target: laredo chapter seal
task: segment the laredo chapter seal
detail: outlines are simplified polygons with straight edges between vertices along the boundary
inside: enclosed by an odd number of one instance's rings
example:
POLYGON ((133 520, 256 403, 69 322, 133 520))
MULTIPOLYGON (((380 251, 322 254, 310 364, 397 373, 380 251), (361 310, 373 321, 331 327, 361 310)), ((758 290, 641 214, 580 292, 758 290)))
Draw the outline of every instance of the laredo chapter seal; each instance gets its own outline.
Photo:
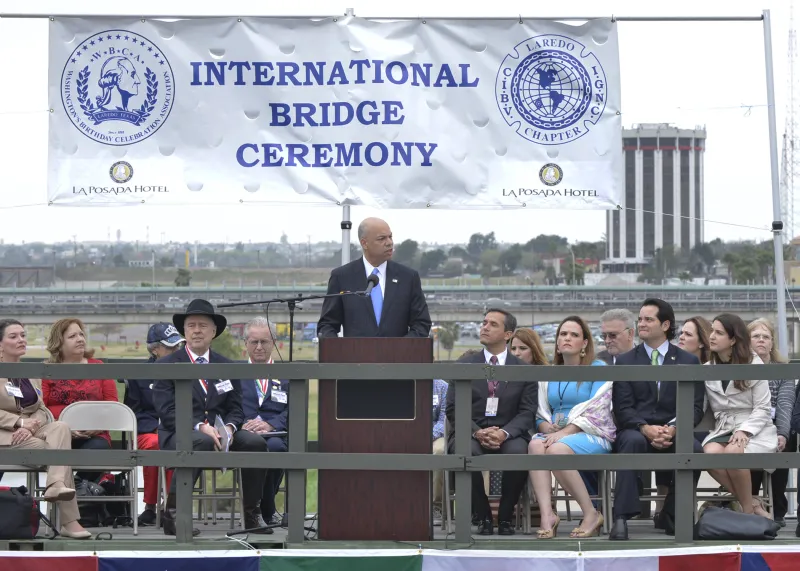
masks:
POLYGON ((72 123, 87 137, 102 144, 117 146, 129 145, 145 140, 162 126, 170 114, 173 105, 175 89, 173 72, 167 59, 158 47, 142 35, 125 30, 107 30, 87 38, 79 44, 70 56, 63 70, 61 84, 62 104, 72 123))
POLYGON ((597 124, 602 116, 606 106, 607 84, 605 73, 599 60, 586 46, 569 37, 553 34, 547 34, 530 38, 518 44, 504 59, 498 71, 495 90, 499 111, 509 126, 514 127, 519 135, 532 142, 545 145, 563 144, 579 138, 587 133, 593 124, 597 124))

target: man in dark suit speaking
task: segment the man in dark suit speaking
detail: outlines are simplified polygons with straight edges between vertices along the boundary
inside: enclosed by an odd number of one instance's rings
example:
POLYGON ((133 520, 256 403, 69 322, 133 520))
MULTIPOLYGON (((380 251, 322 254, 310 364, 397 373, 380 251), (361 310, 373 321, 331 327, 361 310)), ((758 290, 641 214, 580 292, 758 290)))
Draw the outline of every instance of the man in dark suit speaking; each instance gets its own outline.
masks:
MULTIPOLYGON (((538 382, 504 382, 481 380, 473 380, 472 385, 472 438, 471 455, 476 456, 486 454, 526 454, 538 405, 538 382)), ((480 331, 480 341, 484 348, 482 352, 459 359, 459 363, 477 363, 498 366, 527 364, 508 352, 507 344, 516 329, 516 318, 508 312, 498 309, 490 309, 486 312, 480 331)), ((514 528, 511 522, 515 506, 525 485, 528 476, 528 472, 506 472, 502 476, 501 498, 498 510, 498 531, 500 535, 514 535, 514 528)), ((478 531, 479 535, 492 535, 494 531, 490 505, 485 491, 482 473, 475 470, 472 481, 472 501, 473 511, 479 520, 478 531)), ((448 443, 449 452, 454 453, 455 415, 455 390, 447 390, 446 416, 450 424, 448 443)))
MULTIPOLYGON (((618 427, 614 451, 624 454, 673 452, 676 427, 676 382, 615 381, 613 385, 613 407, 618 427)), ((699 365, 698 358, 670 343, 676 332, 675 316, 672 306, 661 299, 652 298, 645 300, 640 310, 638 321, 639 335, 642 343, 630 351, 616 357, 616 365, 699 365)), ((617 470, 613 509, 614 521, 609 538, 613 540, 628 540, 627 520, 640 513, 639 489, 636 472, 631 470, 617 470)), ((667 534, 674 535, 674 477, 670 483, 661 516, 661 521, 667 534)), ((694 427, 703 419, 703 406, 705 391, 704 383, 696 382, 694 396, 694 427)), ((702 453, 702 447, 695 438, 694 453, 702 453)), ((695 486, 701 472, 695 470, 695 486)))
POLYGON ((391 260, 393 253, 393 236, 386 221, 375 218, 367 218, 358 226, 358 236, 363 252, 363 257, 333 270, 330 276, 327 293, 334 294, 345 291, 361 291, 366 290, 369 276, 374 275, 380 280, 373 288, 369 297, 350 295, 325 298, 318 326, 318 337, 336 337, 342 327, 344 337, 428 337, 432 325, 418 272, 391 260))

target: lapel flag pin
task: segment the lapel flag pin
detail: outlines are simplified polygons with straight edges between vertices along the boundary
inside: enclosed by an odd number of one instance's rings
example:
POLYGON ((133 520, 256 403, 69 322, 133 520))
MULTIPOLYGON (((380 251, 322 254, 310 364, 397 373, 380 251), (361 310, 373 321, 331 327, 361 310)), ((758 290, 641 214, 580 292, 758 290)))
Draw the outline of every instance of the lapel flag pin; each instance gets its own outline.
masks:
POLYGON ((392 281, 392 283, 398 283, 398 280, 395 278, 393 278, 392 281))

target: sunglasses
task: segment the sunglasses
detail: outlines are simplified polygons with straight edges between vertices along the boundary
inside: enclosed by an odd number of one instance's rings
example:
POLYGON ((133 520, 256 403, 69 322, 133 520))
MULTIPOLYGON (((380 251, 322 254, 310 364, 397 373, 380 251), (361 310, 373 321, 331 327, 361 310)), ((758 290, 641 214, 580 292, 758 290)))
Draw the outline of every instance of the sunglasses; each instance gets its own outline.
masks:
POLYGON ((602 333, 601 336, 603 339, 614 340, 620 335, 631 328, 626 328, 621 331, 617 333, 613 333, 609 332, 607 333, 602 333))

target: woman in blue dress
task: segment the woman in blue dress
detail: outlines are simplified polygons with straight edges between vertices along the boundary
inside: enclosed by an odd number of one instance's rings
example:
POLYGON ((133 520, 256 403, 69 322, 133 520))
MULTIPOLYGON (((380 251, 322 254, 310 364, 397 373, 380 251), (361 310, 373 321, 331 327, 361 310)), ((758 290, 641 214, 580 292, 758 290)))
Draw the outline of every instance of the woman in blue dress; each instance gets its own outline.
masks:
MULTIPOLYGON (((536 430, 528 449, 530 454, 609 454, 615 435, 615 430, 611 409, 611 383, 602 381, 584 382, 540 382, 536 430)), ((576 470, 552 471, 546 470, 532 470, 529 475, 541 514, 541 523, 537 535, 541 540, 555 537, 560 521, 552 508, 552 475, 579 505, 583 514, 582 523, 570 533, 572 538, 584 538, 598 535, 604 523, 603 517, 595 508, 580 473, 576 470)), ((556 353, 553 364, 570 366, 587 365, 604 366, 604 361, 594 359, 594 348, 591 333, 585 321, 577 316, 569 316, 559 325, 556 336, 556 353)))

